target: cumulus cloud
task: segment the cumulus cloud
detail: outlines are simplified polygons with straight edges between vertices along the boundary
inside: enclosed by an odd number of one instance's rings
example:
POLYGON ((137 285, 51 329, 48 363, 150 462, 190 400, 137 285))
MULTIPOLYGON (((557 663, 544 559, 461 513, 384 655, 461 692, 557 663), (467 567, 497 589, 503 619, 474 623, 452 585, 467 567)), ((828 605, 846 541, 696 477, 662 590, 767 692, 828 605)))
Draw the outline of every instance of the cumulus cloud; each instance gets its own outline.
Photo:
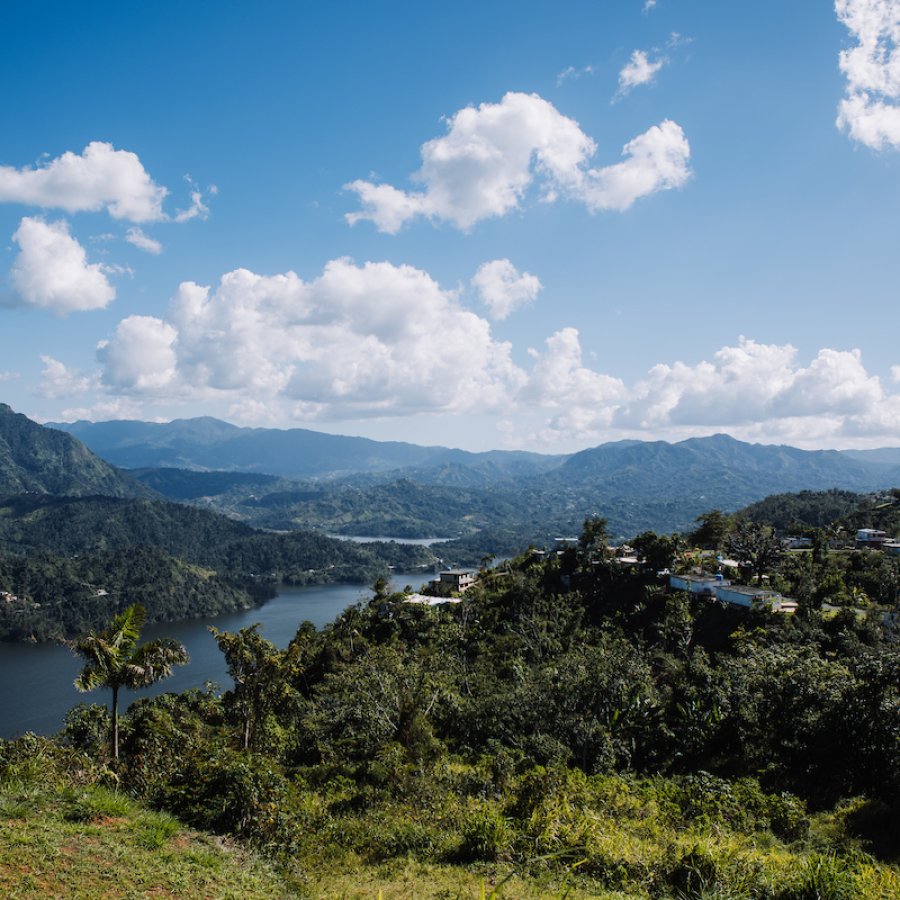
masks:
POLYGON ((689 176, 690 146, 680 126, 668 120, 631 140, 623 149, 624 161, 601 169, 589 167, 596 150, 595 142, 583 132, 576 121, 561 114, 552 104, 535 94, 509 92, 498 102, 462 109, 448 120, 447 135, 429 141, 421 148, 422 166, 412 179, 424 185, 424 190, 407 192, 390 185, 358 180, 344 186, 358 195, 363 209, 345 216, 350 224, 369 219, 383 232, 396 233, 411 219, 421 216, 466 230, 482 219, 505 215, 517 209, 532 184, 539 184, 542 201, 552 202, 561 196, 584 203, 592 211, 612 209, 625 210, 638 198, 684 184, 689 176))
POLYGON ((493 319, 502 320, 506 318, 516 309, 534 300, 543 286, 537 277, 526 272, 520 273, 508 259, 498 259, 482 264, 472 279, 472 283, 478 292, 481 300, 488 308, 493 319))
POLYGON ((133 315, 120 323, 113 336, 98 349, 106 390, 151 398, 224 399, 250 415, 261 403, 308 417, 399 415, 439 411, 455 413, 495 409, 507 402, 525 381, 525 374, 510 360, 510 345, 492 339, 489 322, 461 306, 452 292, 443 289, 426 273, 413 267, 371 262, 359 266, 346 258, 330 261, 320 276, 308 283, 292 272, 266 277, 241 268, 223 276, 216 289, 185 281, 173 298, 167 320, 133 315))
POLYGON ((581 186, 581 197, 590 210, 627 210, 635 201, 658 191, 682 186, 691 177, 688 162, 690 155, 689 144, 680 126, 668 119, 627 143, 621 152, 625 158, 622 162, 600 169, 589 170, 581 186))
POLYGON ((616 433, 634 436, 707 434, 720 429, 747 438, 779 435, 786 441, 799 443, 867 434, 897 435, 900 430, 900 396, 886 393, 879 379, 866 371, 859 350, 841 351, 824 347, 806 367, 798 362, 798 351, 790 345, 763 344, 742 337, 737 346, 721 348, 711 359, 692 365, 681 362, 656 364, 643 379, 630 386, 584 367, 578 335, 574 329, 565 329, 548 340, 546 352, 533 354, 536 361, 526 390, 543 405, 560 410, 543 436, 554 433, 599 439, 616 433))
POLYGON ((85 375, 67 366, 59 360, 43 354, 40 358, 44 366, 41 376, 41 381, 38 387, 38 393, 42 396, 49 399, 56 399, 81 394, 96 386, 96 379, 85 375))
POLYGON ((846 129, 853 139, 875 149, 900 148, 900 26, 900 2, 896 0, 835 0, 835 10, 838 18, 848 29, 855 44, 839 54, 839 66, 847 81, 845 97, 840 103, 836 124, 841 129, 846 129))
POLYGON ((129 397, 118 397, 101 400, 94 404, 86 406, 64 408, 60 413, 60 420, 68 422, 83 420, 98 422, 114 420, 141 419, 152 421, 169 421, 165 417, 157 418, 149 415, 140 403, 129 397))
POLYGON ((174 346, 177 336, 176 330, 170 325, 154 317, 132 315, 120 322, 111 341, 101 343, 98 347, 98 357, 104 368, 103 375, 104 381, 126 391, 149 392, 160 391, 170 386, 176 378, 177 359, 174 346))
POLYGON ((645 14, 652 10, 657 4, 657 0, 645 0, 642 10, 645 14))
POLYGON ((522 398, 525 402, 544 407, 556 408, 561 411, 550 423, 551 430, 567 434, 583 434, 608 426, 615 411, 628 395, 622 380, 592 370, 583 364, 579 333, 576 328, 568 327, 557 332, 545 341, 546 349, 543 353, 532 349, 529 353, 535 361, 528 382, 522 393, 522 398))
POLYGON ((160 254, 163 248, 161 243, 157 240, 149 236, 140 227, 134 226, 127 230, 125 240, 133 245, 146 252, 156 255, 160 254))
POLYGON ((267 277, 241 269, 225 274, 215 288, 184 282, 173 299, 166 319, 133 315, 121 321, 110 339, 98 346, 99 376, 86 376, 45 357, 45 396, 61 396, 96 388, 95 403, 63 411, 64 418, 148 417, 144 409, 196 402, 226 410, 227 418, 250 425, 282 425, 317 419, 330 421, 440 414, 502 413, 507 445, 587 445, 618 438, 677 439, 725 431, 741 439, 809 446, 895 443, 900 433, 900 391, 887 389, 878 377, 867 372, 859 351, 824 348, 805 361, 793 345, 767 344, 744 338, 698 362, 662 362, 630 384, 586 360, 578 330, 566 326, 549 337, 541 348, 529 350, 530 362, 522 367, 513 362, 510 345, 493 338, 487 321, 461 306, 454 293, 441 288, 427 273, 412 267, 336 259, 319 276, 308 283, 292 272, 267 277))
POLYGON ((624 96, 635 87, 652 83, 656 75, 666 62, 665 58, 661 57, 654 60, 650 59, 647 52, 640 50, 634 50, 629 61, 620 71, 619 75, 617 96, 624 96))
POLYGON ((68 150, 57 158, 35 167, 16 168, 0 165, 0 202, 12 202, 45 208, 59 208, 71 213, 106 209, 113 218, 141 222, 161 220, 165 217, 161 206, 168 190, 154 182, 135 153, 116 149, 109 143, 96 141, 89 143, 80 156, 68 150))
POLYGON ((10 271, 10 279, 20 301, 26 305, 48 309, 62 315, 75 311, 94 310, 106 307, 115 297, 115 290, 106 277, 104 266, 87 263, 85 250, 77 240, 70 235, 68 225, 64 220, 49 223, 40 218, 25 217, 12 238, 21 248, 10 271))

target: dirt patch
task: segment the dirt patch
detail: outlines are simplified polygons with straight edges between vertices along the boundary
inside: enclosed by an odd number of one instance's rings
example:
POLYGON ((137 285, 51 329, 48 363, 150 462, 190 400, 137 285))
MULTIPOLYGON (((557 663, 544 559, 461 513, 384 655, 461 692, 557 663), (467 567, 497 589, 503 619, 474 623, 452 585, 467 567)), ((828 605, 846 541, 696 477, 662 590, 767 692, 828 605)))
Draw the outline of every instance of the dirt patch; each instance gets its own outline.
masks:
POLYGON ((119 816, 118 817, 108 816, 105 816, 92 820, 92 823, 104 827, 111 827, 121 825, 129 820, 125 817, 119 816))

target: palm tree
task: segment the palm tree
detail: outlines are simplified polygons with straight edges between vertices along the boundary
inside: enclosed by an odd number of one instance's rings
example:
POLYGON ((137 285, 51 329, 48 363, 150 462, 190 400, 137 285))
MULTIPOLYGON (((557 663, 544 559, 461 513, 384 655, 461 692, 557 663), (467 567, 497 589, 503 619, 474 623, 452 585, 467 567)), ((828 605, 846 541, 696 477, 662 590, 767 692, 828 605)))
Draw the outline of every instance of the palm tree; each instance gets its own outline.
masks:
POLYGON ((69 647, 87 663, 74 683, 77 690, 87 692, 104 686, 112 690, 112 741, 113 759, 119 760, 118 700, 121 687, 132 689, 147 687, 171 675, 174 666, 188 663, 188 654, 183 645, 172 639, 161 639, 138 645, 138 637, 147 617, 143 605, 133 604, 117 615, 106 628, 98 632, 91 632, 86 636, 71 643, 69 647))

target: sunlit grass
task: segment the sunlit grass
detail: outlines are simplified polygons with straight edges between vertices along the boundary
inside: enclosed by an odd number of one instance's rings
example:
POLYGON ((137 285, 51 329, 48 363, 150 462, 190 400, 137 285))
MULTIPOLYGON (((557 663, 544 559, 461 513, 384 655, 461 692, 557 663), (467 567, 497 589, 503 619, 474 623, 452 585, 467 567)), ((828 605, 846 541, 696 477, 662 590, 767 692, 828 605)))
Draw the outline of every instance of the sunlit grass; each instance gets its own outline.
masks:
POLYGON ((213 838, 184 829, 168 815, 147 811, 122 795, 100 787, 59 791, 29 789, 11 793, 7 782, 0 810, 0 897, 9 898, 133 898, 155 896, 230 898, 275 898, 291 895, 288 887, 269 865, 239 849, 229 848, 213 838))

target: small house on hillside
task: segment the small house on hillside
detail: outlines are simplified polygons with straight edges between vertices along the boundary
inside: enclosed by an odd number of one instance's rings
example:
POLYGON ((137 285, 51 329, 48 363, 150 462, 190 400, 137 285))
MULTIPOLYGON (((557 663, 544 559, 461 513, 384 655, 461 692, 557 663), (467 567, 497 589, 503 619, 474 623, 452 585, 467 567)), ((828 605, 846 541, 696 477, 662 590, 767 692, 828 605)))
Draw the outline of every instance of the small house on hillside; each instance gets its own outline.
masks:
POLYGON ((782 597, 778 592, 763 588, 732 583, 721 576, 695 575, 669 575, 669 587, 675 590, 685 591, 695 596, 705 596, 730 605, 748 608, 765 605, 775 612, 794 613, 798 607, 795 601, 782 597))
POLYGON ((728 584, 721 576, 701 575, 670 575, 669 582, 671 588, 700 596, 716 596, 716 590, 719 585, 728 584))
POLYGON ((778 592, 757 587, 741 585, 727 585, 719 588, 716 592, 717 599, 730 604, 748 608, 763 603, 770 604, 781 596, 778 592))
POLYGON ((474 584, 476 576, 474 571, 469 569, 453 569, 439 572, 438 583, 443 590, 462 593, 474 584))
POLYGON ((886 532, 876 529, 864 528, 858 530, 856 534, 855 545, 857 549, 873 549, 880 550, 888 539, 886 532))

